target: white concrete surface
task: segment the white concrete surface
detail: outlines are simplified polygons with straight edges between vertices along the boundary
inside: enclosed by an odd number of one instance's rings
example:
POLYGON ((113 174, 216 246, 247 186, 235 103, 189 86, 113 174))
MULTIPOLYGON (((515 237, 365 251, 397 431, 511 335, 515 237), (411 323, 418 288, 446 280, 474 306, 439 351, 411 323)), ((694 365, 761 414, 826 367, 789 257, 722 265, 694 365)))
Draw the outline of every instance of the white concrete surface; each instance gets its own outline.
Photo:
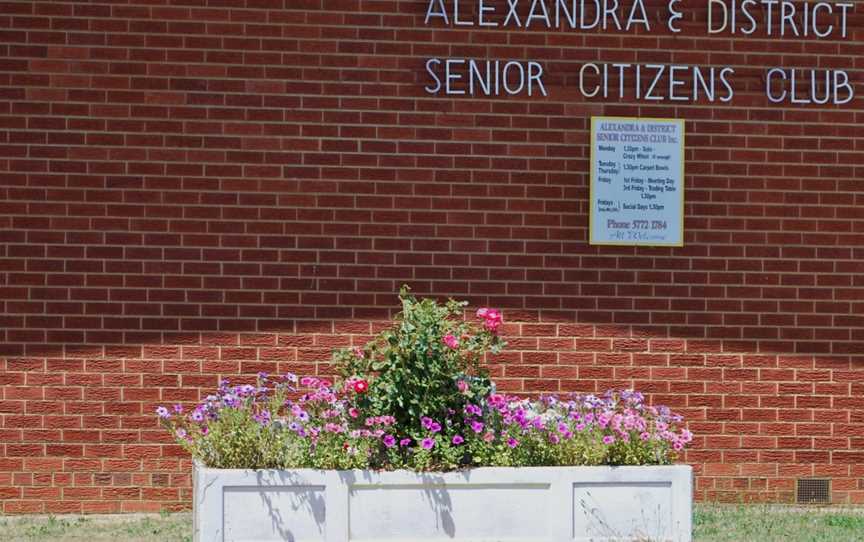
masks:
POLYGON ((480 542, 503 541, 538 542, 639 540, 690 542, 692 529, 692 470, 690 466, 613 467, 481 468, 449 473, 290 470, 218 470, 196 465, 194 475, 194 538, 197 542, 306 541, 341 542, 402 542, 437 541, 480 542))

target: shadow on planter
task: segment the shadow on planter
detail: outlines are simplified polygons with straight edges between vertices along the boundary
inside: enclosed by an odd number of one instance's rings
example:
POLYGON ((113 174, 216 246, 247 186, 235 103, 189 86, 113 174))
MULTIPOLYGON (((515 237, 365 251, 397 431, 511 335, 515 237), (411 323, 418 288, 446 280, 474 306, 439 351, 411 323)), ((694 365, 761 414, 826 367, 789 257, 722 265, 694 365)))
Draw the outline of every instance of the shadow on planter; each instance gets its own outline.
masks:
POLYGON ((502 538, 534 542, 606 540, 659 540, 689 542, 692 524, 692 468, 684 465, 653 467, 565 467, 479 468, 466 471, 442 473, 301 470, 235 470, 207 469, 195 463, 195 541, 262 541, 303 542, 310 540, 332 542, 394 540, 490 540, 502 538))

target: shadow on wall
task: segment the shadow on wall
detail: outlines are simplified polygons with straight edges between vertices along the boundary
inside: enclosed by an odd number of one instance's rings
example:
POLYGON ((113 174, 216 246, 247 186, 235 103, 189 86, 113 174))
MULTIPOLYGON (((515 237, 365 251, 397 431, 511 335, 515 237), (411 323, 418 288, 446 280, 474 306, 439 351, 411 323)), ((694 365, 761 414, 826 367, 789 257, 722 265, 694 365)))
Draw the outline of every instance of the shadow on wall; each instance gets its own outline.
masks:
MULTIPOLYGON (((121 303, 99 303, 88 306, 89 316, 85 319, 60 315, 6 313, 6 340, 0 347, 0 359, 13 360, 6 370, 39 370, 33 358, 151 358, 141 353, 141 346, 197 346, 299 349, 297 359, 272 358, 274 362, 324 362, 321 351, 351 344, 351 335, 363 340, 388 324, 388 320, 399 311, 395 282, 392 295, 375 294, 382 306, 351 307, 344 305, 331 316, 315 315, 317 308, 298 318, 224 317, 205 319, 163 315, 158 317, 115 316, 125 306, 121 303)), ((838 340, 812 340, 814 326, 784 327, 773 325, 724 326, 713 322, 731 318, 728 313, 705 311, 667 311, 620 309, 596 310, 596 304, 585 310, 534 309, 505 304, 510 300, 484 296, 429 293, 428 283, 413 283, 415 294, 469 300, 469 307, 492 306, 504 309, 505 325, 503 334, 511 340, 510 351, 576 351, 602 353, 634 353, 661 352, 671 354, 777 355, 806 357, 818 364, 864 361, 864 317, 849 316, 850 327, 860 319, 862 328, 832 328, 838 340), (665 321, 682 323, 624 323, 615 320, 649 321, 659 315, 665 321), (782 340, 776 338, 780 334, 807 338, 782 340), (676 344, 651 345, 649 341, 668 340, 676 344), (699 324, 686 325, 688 320, 699 324)), ((710 298, 654 297, 658 304, 704 307, 710 298)), ((301 306, 275 304, 271 307, 275 313, 306 312, 301 306)), ((221 304, 224 313, 243 313, 246 306, 221 304)), ((761 314, 735 313, 740 319, 764 319, 774 312, 761 314)), ((188 302, 183 310, 195 312, 205 306, 188 302)), ((244 358, 242 352, 236 352, 236 360, 263 359, 256 356, 244 358)), ((238 373, 217 367, 211 373, 238 373)), ((168 352, 157 353, 156 357, 172 357, 168 352)), ((333 307, 323 306, 324 314, 333 307)))
POLYGON ((326 504, 322 486, 319 491, 302 491, 307 484, 301 477, 290 471, 279 471, 270 470, 256 472, 259 486, 270 485, 282 488, 290 487, 301 488, 292 492, 288 503, 275 503, 271 492, 258 490, 257 492, 270 518, 272 533, 278 535, 280 539, 289 542, 293 542, 299 538, 305 539, 304 533, 292 533, 292 525, 283 515, 283 506, 287 504, 293 512, 303 507, 309 512, 301 517, 312 517, 318 537, 324 538, 326 523, 326 504))

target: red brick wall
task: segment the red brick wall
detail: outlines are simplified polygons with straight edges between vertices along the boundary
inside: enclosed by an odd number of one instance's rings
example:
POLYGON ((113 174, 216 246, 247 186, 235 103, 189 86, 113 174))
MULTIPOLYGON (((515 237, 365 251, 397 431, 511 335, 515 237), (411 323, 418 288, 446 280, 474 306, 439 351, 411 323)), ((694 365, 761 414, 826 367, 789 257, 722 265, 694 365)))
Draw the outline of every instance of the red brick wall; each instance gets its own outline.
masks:
POLYGON ((393 308, 399 284, 409 283, 421 294, 449 295, 505 309, 510 349, 492 364, 501 387, 514 391, 602 390, 633 385, 686 414, 698 439, 685 459, 698 467, 698 498, 791 500, 796 477, 830 476, 836 501, 864 503, 864 88, 864 16, 857 6, 847 40, 706 37, 704 10, 689 9, 686 32, 673 37, 663 30, 661 2, 649 2, 655 32, 504 31, 424 26, 425 0, 132 0, 108 2, 0 1, 0 498, 3 513, 155 510, 188 505, 190 465, 155 423, 154 404, 196 400, 223 376, 269 371, 324 372, 331 347, 362 341, 393 308), (687 119, 686 248, 594 248, 587 244, 588 123, 591 115, 674 117, 687 119), (585 61, 667 62, 737 67, 733 104, 619 102, 582 99, 577 90, 578 67, 585 61), (430 57, 511 58, 543 62, 550 97, 476 99, 426 95, 425 60, 430 57), (842 108, 767 103, 762 86, 767 66, 848 68, 860 96, 842 108))

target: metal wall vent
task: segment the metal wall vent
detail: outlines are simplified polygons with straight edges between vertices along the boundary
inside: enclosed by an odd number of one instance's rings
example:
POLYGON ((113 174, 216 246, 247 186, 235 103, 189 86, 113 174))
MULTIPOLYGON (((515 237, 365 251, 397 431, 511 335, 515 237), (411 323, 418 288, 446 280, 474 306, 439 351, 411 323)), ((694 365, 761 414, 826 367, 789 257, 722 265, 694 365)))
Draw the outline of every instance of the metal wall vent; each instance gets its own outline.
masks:
POLYGON ((831 484, 829 479, 799 479, 797 482, 796 500, 798 504, 831 504, 831 484))

